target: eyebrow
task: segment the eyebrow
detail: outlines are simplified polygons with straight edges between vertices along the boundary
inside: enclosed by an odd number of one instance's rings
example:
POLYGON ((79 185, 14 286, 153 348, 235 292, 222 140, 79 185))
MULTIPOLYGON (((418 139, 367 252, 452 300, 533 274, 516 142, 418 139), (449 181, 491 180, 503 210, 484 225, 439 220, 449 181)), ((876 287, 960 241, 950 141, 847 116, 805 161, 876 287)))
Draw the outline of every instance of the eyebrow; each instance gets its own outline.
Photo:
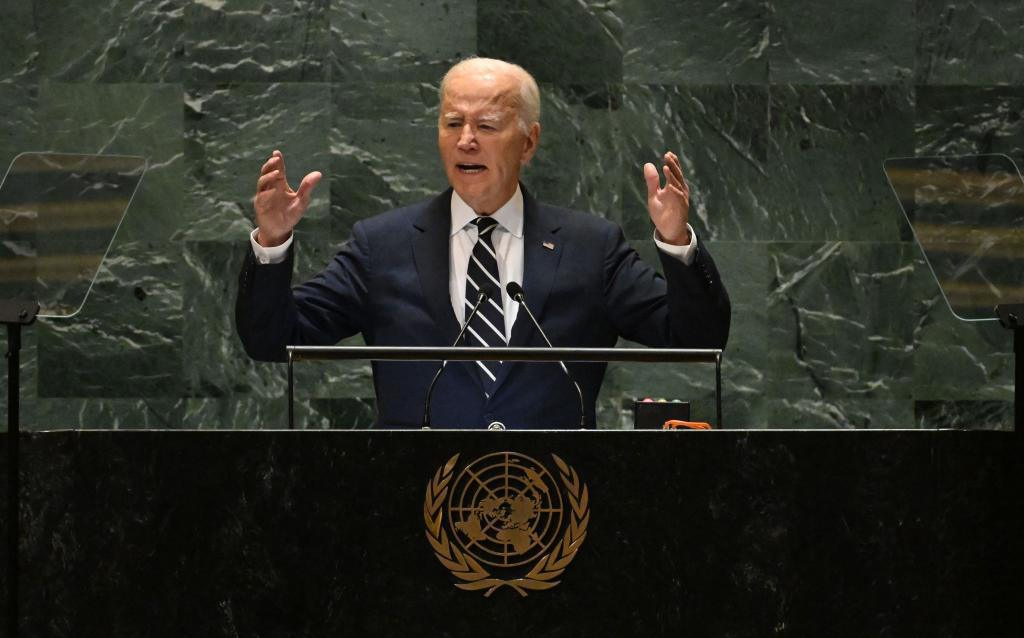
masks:
MULTIPOLYGON (((500 122, 503 118, 502 114, 493 112, 481 115, 477 118, 479 121, 494 122, 500 122)), ((447 120, 458 119, 463 119, 464 115, 462 113, 455 111, 443 113, 442 118, 447 120)))

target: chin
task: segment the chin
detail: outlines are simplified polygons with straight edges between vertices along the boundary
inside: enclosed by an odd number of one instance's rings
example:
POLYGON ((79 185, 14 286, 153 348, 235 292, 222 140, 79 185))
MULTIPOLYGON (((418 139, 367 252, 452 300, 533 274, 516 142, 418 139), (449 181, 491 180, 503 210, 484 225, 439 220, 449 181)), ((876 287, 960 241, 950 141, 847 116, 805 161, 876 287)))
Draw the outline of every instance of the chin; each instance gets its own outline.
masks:
POLYGON ((472 188, 462 188, 456 187, 456 191, 459 192, 460 197, 471 207, 476 211, 486 210, 487 206, 491 205, 491 201, 495 198, 491 195, 472 188))

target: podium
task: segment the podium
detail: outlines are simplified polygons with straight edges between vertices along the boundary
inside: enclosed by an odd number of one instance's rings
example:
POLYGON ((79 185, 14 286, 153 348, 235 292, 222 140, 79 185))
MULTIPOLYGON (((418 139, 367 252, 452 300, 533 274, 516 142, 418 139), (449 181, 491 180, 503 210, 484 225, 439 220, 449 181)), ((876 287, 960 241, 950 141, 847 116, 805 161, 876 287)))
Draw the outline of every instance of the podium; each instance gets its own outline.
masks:
POLYGON ((952 431, 728 431, 692 432, 631 431, 519 432, 391 431, 77 431, 22 433, 21 631, 24 636, 251 636, 902 636, 1020 636, 1016 603, 1020 553, 1019 438, 1012 432, 952 431), (558 476, 557 455, 588 492, 586 535, 552 588, 520 594, 511 587, 471 591, 438 559, 423 512, 430 487, 452 456, 458 455, 451 481, 474 460, 505 452, 531 459, 558 476))
MULTIPOLYGON (((0 624, 25 636, 525 636, 1020 636, 1016 599, 1020 558, 1020 436, 1012 432, 950 431, 562 431, 44 431, 18 434, 15 417, 10 433, 0 434, 0 479, 14 488, 0 495, 0 532, 7 539, 0 591, 9 603, 0 624)), ((34 222, 15 229, 20 253, 36 255, 24 281, 45 283, 60 314, 79 308, 103 251, 73 271, 53 270, 83 238, 43 232, 48 226, 34 222)), ((105 231, 85 234, 104 248, 145 167, 136 160, 114 164, 115 206, 80 208, 105 231)), ((52 157, 34 158, 35 175, 47 175, 52 157)), ((970 296, 969 308, 987 308, 991 300, 970 296)), ((313 354, 292 349, 292 359, 313 354)))

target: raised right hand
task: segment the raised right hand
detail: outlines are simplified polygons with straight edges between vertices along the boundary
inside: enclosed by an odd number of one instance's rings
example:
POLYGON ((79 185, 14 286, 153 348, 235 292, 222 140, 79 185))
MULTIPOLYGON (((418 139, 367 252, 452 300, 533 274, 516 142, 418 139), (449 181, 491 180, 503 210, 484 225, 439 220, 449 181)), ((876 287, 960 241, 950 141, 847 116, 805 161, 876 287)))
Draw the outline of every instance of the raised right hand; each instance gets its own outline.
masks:
POLYGON ((287 181, 283 155, 279 150, 275 150, 262 168, 253 202, 255 221, 259 229, 256 239, 259 244, 265 247, 277 246, 286 241, 308 207, 312 191, 323 175, 317 171, 311 172, 303 178, 297 190, 292 190, 287 181))

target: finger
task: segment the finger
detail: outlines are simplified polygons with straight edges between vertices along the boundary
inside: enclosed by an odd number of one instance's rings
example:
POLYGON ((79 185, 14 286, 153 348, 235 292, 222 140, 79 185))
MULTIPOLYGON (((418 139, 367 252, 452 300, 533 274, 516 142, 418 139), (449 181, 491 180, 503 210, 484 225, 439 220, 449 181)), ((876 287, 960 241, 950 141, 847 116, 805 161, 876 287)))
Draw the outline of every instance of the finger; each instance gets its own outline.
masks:
POLYGON ((678 181, 668 165, 663 165, 662 171, 665 176, 666 182, 666 189, 670 186, 681 187, 681 183, 678 181))
POLYGON ((275 187, 277 181, 283 181, 279 170, 273 170, 259 177, 257 188, 257 194, 275 187))
POLYGON ((314 171, 305 176, 302 181, 297 192, 297 196, 305 202, 308 202, 311 196, 312 191, 322 178, 322 174, 318 171, 314 171))
POLYGON ((277 157, 280 163, 278 168, 280 171, 282 180, 287 184, 287 180, 285 162, 283 155, 279 150, 275 150, 273 154, 277 157))
POLYGON ((261 175, 278 168, 278 156, 271 156, 262 166, 260 171, 261 175))
POLYGON ((678 187, 682 188, 685 182, 684 181, 680 167, 669 158, 666 164, 663 165, 663 170, 666 176, 668 183, 676 185, 678 187))
POLYGON ((679 183, 685 183, 685 179, 682 172, 679 158, 672 152, 665 153, 668 164, 671 169, 674 176, 679 183))
POLYGON ((660 182, 657 170, 653 163, 646 163, 643 168, 644 177, 647 187, 647 195, 648 199, 655 197, 660 186, 660 182))
POLYGON ((668 190, 677 196, 688 202, 689 200, 689 193, 685 190, 678 187, 672 184, 666 186, 666 190, 668 190))

